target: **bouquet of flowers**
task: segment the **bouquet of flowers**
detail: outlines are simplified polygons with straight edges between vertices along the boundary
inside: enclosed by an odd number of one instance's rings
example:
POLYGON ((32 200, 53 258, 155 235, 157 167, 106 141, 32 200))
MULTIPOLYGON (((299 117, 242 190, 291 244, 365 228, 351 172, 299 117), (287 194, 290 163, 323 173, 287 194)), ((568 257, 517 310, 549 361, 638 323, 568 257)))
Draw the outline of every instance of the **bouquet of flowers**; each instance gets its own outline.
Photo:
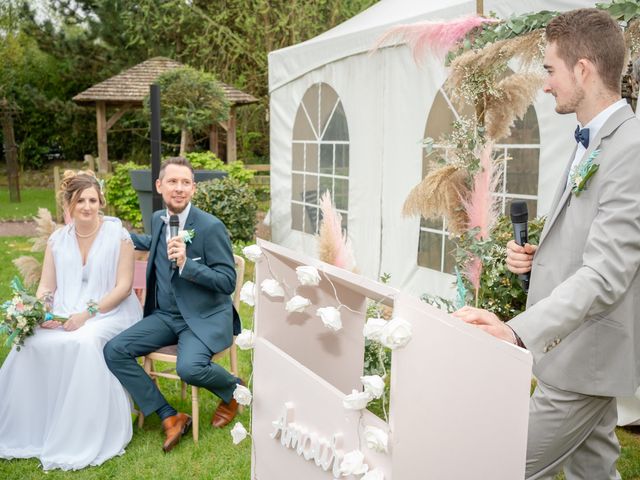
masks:
POLYGON ((35 328, 45 321, 50 320, 64 321, 67 318, 56 316, 49 312, 49 306, 47 302, 38 299, 25 288, 19 278, 15 277, 11 282, 13 293, 12 299, 5 302, 0 306, 0 310, 4 315, 0 320, 0 333, 6 333, 8 337, 5 343, 6 347, 14 343, 17 347, 18 352, 21 346, 24 346, 24 340, 35 333, 35 328))

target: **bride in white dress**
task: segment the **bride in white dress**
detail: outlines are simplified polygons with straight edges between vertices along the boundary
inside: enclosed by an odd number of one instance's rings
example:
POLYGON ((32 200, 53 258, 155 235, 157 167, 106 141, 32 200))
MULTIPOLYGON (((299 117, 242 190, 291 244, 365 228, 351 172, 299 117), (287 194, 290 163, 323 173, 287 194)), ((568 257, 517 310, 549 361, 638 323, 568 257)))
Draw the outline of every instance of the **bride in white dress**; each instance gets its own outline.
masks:
POLYGON ((99 465, 108 459, 123 453, 132 436, 131 404, 125 390, 107 368, 102 354, 104 343, 142 318, 142 309, 132 290, 134 255, 131 240, 118 219, 99 215, 105 201, 99 184, 93 174, 66 172, 61 189, 64 204, 73 221, 52 234, 49 239, 37 294, 40 299, 52 298, 53 313, 69 318, 64 324, 54 321, 45 322, 20 350, 12 349, 0 370, 0 459, 38 457, 44 470, 54 469, 75 470, 91 465, 99 465))

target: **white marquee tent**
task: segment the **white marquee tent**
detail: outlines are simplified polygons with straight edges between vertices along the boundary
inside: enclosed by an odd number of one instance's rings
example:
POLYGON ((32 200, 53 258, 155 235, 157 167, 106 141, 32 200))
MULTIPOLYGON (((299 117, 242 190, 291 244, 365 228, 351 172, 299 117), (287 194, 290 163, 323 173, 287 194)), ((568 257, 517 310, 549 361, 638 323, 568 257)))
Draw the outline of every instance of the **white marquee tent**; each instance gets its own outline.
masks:
MULTIPOLYGON (((316 256, 317 193, 331 189, 352 241, 359 272, 374 279, 385 273, 391 274, 391 284, 413 294, 450 295, 452 278, 448 273, 445 236, 436 235, 443 225, 421 223, 420 219, 401 217, 402 204, 409 192, 423 177, 423 139, 454 118, 449 108, 453 108, 441 87, 447 76, 443 61, 428 57, 421 66, 416 66, 407 45, 392 46, 371 54, 370 50, 377 40, 390 26, 424 20, 447 20, 476 12, 476 2, 467 0, 382 0, 357 16, 309 41, 269 53, 269 70, 271 141, 271 221, 273 242, 316 256)), ((552 97, 541 92, 529 114, 529 137, 511 140, 500 148, 507 148, 521 172, 507 170, 503 198, 524 198, 532 202, 540 215, 547 213, 559 177, 572 151, 572 133, 576 123, 575 115, 556 115, 552 97), (522 187, 524 175, 535 183, 529 189, 522 187)), ((493 11, 500 17, 543 10, 567 10, 592 5, 596 2, 574 0, 484 0, 485 12, 493 11)))

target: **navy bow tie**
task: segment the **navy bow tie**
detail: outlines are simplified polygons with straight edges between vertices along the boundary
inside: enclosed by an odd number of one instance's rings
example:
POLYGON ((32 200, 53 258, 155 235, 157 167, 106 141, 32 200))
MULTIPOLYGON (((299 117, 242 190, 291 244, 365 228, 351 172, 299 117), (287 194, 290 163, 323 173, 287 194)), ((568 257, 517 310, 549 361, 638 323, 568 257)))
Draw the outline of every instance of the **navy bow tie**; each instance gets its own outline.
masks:
POLYGON ((580 126, 577 126, 575 131, 574 134, 576 142, 580 143, 583 145, 585 149, 588 148, 589 144, 589 129, 587 128, 580 129, 580 126))

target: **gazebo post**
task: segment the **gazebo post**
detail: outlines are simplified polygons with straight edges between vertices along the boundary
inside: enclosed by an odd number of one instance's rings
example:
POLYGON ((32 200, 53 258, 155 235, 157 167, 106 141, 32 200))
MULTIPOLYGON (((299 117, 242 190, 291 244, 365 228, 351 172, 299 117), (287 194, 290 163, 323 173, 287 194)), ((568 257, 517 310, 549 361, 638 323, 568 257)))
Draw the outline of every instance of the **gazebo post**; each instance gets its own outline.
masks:
POLYGON ((227 124, 227 163, 233 162, 237 160, 236 127, 237 124, 236 119, 235 107, 231 106, 229 113, 229 118, 227 124))
POLYGON ((108 170, 108 158, 107 135, 106 106, 105 101, 98 101, 96 104, 97 132, 98 154, 98 171, 105 174, 108 170))
POLYGON ((217 156, 219 156, 219 144, 218 146, 219 138, 219 134, 217 124, 214 123, 211 127, 209 133, 209 150, 217 156))

